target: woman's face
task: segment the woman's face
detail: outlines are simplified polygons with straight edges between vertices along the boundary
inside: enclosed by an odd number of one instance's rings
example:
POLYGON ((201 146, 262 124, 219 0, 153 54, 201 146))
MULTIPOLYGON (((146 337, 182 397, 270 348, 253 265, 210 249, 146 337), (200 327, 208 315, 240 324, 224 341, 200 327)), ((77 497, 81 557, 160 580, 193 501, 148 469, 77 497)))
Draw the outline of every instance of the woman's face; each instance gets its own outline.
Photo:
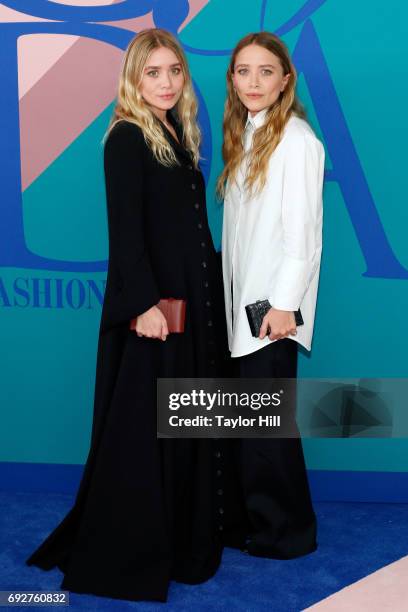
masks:
POLYGON ((281 91, 283 91, 290 77, 290 73, 284 76, 282 67, 278 57, 274 54, 265 48, 255 44, 251 44, 241 50, 237 55, 232 76, 233 85, 240 100, 252 115, 272 105, 278 98, 281 91))
POLYGON ((151 108, 152 112, 161 118, 165 116, 166 111, 174 107, 177 103, 182 93, 185 81, 180 61, 172 50, 164 47, 160 47, 152 52, 149 57, 144 68, 142 78, 140 85, 140 92, 145 101, 151 108))

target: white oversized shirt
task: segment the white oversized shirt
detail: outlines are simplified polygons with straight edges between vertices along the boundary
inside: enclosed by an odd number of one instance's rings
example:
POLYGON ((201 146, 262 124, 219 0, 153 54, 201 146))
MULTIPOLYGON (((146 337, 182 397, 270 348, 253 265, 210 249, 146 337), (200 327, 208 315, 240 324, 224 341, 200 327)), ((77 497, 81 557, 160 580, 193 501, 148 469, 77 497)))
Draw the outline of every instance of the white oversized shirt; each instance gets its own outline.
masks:
MULTIPOLYGON (((222 252, 224 287, 229 348, 233 357, 239 357, 256 351, 272 342, 267 336, 262 340, 252 337, 246 314, 245 306, 258 300, 268 299, 273 307, 280 310, 295 311, 300 307, 304 322, 297 330, 297 334, 288 336, 311 351, 322 247, 322 195, 325 151, 322 144, 306 121, 293 114, 286 124, 282 138, 269 160, 266 184, 260 193, 250 197, 244 187, 244 178, 247 161, 243 161, 234 182, 228 181, 225 194, 222 242, 222 252)), ((253 117, 249 115, 243 137, 244 150, 248 151, 251 147, 254 131, 264 123, 267 110, 262 110, 253 117)))

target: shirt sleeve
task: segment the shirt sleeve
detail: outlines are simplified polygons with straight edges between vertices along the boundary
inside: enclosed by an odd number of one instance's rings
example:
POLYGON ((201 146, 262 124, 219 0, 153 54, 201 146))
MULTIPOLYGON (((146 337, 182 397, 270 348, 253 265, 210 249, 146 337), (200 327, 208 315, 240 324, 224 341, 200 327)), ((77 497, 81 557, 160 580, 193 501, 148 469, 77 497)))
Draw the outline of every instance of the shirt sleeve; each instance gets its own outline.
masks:
POLYGON ((102 317, 102 330, 128 321, 146 311, 158 302, 160 297, 146 246, 143 209, 143 156, 146 145, 142 134, 138 127, 122 121, 112 129, 105 144, 104 153, 104 163, 109 239, 109 270, 102 317))
POLYGON ((282 223, 283 256, 277 275, 272 299, 270 300, 274 308, 293 312, 299 308, 310 283, 320 266, 322 239, 322 196, 325 152, 322 144, 314 135, 304 134, 292 138, 287 142, 287 146, 283 178, 283 191, 281 215, 282 223))

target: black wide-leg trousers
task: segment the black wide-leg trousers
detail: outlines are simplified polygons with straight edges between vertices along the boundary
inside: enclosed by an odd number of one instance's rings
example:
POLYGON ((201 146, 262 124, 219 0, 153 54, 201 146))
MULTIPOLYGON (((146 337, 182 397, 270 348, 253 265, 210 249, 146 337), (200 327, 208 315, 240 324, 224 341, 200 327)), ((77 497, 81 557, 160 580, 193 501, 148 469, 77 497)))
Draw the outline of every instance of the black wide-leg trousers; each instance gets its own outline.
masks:
MULTIPOLYGON (((252 555, 281 559, 289 559, 316 551, 316 519, 311 500, 302 446, 300 438, 241 438, 224 440, 229 469, 225 501, 225 544, 242 548, 252 555)), ((270 344, 249 355, 233 359, 235 375, 241 378, 297 378, 297 342, 286 338, 270 344)))

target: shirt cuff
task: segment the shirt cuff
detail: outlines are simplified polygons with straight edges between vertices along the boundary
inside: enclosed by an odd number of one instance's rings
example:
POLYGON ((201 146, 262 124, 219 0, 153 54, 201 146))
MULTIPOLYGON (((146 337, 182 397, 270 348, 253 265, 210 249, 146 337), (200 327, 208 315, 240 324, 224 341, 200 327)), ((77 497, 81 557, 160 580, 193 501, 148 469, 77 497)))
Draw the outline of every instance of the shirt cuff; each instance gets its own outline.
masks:
POLYGON ((287 255, 284 255, 275 286, 274 291, 274 296, 270 301, 273 308, 288 311, 295 311, 299 309, 301 302, 306 291, 308 282, 313 266, 313 262, 311 261, 297 259, 287 255))

